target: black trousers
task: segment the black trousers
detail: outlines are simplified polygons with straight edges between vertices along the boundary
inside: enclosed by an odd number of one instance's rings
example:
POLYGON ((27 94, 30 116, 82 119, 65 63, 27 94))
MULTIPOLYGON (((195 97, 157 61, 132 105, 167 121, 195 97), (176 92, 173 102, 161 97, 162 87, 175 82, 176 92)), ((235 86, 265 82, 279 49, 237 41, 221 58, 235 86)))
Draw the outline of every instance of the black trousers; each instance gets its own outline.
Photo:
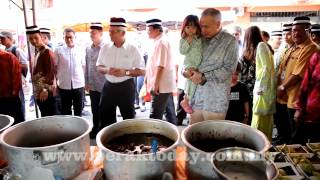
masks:
POLYGON ((176 125, 177 123, 177 119, 175 114, 175 110, 173 98, 172 93, 160 93, 157 95, 152 97, 151 103, 150 118, 158 119, 162 120, 164 112, 168 122, 169 122, 176 125))
POLYGON ((316 122, 304 122, 298 123, 300 124, 296 126, 296 133, 295 133, 293 138, 292 143, 304 144, 308 142, 320 142, 320 121, 316 122))
POLYGON ((287 104, 284 104, 276 103, 276 112, 274 116, 274 120, 277 129, 280 142, 281 143, 286 143, 286 144, 290 143, 293 129, 293 125, 289 117, 288 111, 287 104))
POLYGON ((289 120, 292 125, 291 128, 292 126, 291 139, 290 144, 294 143, 293 142, 293 140, 297 133, 297 128, 296 123, 294 119, 294 115, 296 110, 294 109, 288 108, 288 114, 289 120))
POLYGON ((185 119, 187 115, 183 108, 181 107, 180 103, 183 99, 185 94, 184 91, 185 90, 179 89, 178 88, 177 100, 178 104, 177 102, 177 109, 176 107, 177 116, 176 114, 177 120, 177 125, 182 125, 183 120, 185 119))
POLYGON ((76 89, 67 90, 59 88, 59 89, 61 100, 62 114, 65 115, 72 115, 72 111, 71 107, 73 106, 74 114, 76 116, 81 116, 82 111, 83 107, 83 100, 84 92, 84 88, 80 88, 76 89))
POLYGON ((101 93, 97 91, 89 91, 90 98, 91 102, 91 107, 93 119, 93 125, 92 134, 95 135, 99 132, 101 125, 99 111, 99 106, 101 93))
POLYGON ((49 98, 43 102, 41 102, 38 98, 37 100, 37 104, 39 108, 41 113, 41 117, 57 115, 57 108, 56 101, 56 97, 50 96, 51 97, 47 97, 49 98))
POLYGON ((121 115, 122 115, 123 119, 131 119, 135 117, 134 101, 135 99, 135 85, 134 80, 132 77, 131 79, 118 83, 112 83, 107 80, 106 81, 103 88, 101 95, 100 103, 99 107, 101 123, 101 128, 112 124, 116 122, 117 121, 116 116, 116 108, 119 107, 121 115))
POLYGON ((16 124, 20 123, 24 121, 24 118, 21 107, 21 102, 19 97, 18 96, 16 97, 4 97, 0 98, 0 114, 2 114, 10 116, 14 118, 14 124, 16 124))

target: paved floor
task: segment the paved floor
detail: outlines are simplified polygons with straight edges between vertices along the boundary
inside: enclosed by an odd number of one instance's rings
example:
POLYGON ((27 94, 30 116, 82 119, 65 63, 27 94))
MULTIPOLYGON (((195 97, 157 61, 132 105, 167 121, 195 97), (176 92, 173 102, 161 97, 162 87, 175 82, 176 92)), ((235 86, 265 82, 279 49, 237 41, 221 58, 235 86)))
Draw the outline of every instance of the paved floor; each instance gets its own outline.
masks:
MULTIPOLYGON (((25 96, 26 117, 26 120, 31 120, 36 118, 37 117, 36 115, 35 106, 30 106, 30 99, 32 91, 32 86, 30 82, 29 82, 24 85, 23 89, 25 96)), ((139 119, 147 118, 149 117, 150 109, 150 103, 146 103, 145 110, 146 111, 141 111, 141 109, 136 109, 136 118, 139 119)), ((92 118, 90 102, 90 99, 88 95, 86 97, 87 102, 85 107, 84 108, 82 117, 87 118, 85 119, 91 120, 92 118)), ((117 121, 121 121, 122 119, 122 118, 118 109, 117 110, 117 121)), ((40 117, 40 112, 38 109, 38 113, 40 117)), ((186 124, 187 124, 187 120, 183 122, 186 124)))

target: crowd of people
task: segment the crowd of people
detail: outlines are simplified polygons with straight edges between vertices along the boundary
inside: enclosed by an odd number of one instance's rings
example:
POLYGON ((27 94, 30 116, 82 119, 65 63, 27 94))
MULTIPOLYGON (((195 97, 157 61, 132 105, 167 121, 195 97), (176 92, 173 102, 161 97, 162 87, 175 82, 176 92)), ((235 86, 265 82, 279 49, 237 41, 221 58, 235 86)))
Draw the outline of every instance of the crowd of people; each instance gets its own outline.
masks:
MULTIPOLYGON (((182 24, 179 51, 184 57, 183 63, 176 62, 172 46, 160 19, 149 19, 146 23, 148 38, 154 41, 150 52, 146 53, 134 44, 127 40, 127 24, 124 18, 111 18, 109 32, 111 43, 103 42, 103 25, 99 22, 91 23, 90 28, 91 45, 83 50, 74 43, 76 32, 68 27, 63 32, 65 44, 54 49, 50 43, 50 30, 33 26, 25 28, 28 40, 34 48, 31 69, 34 99, 41 112, 41 116, 61 115, 70 115, 81 116, 84 104, 86 90, 90 95, 93 124, 93 129, 90 135, 93 139, 99 130, 118 121, 116 111, 118 106, 123 119, 135 119, 135 109, 139 104, 139 91, 144 90, 151 95, 151 106, 149 118, 164 119, 175 125, 182 125, 182 121, 189 113, 191 124, 207 120, 221 120, 225 119, 244 123, 260 130, 271 140, 275 123, 278 134, 273 143, 300 143, 308 141, 320 141, 320 112, 320 38, 320 25, 312 24, 309 17, 297 17, 283 26, 282 30, 273 31, 271 35, 255 26, 246 27, 242 41, 242 29, 237 26, 232 33, 222 29, 220 10, 209 8, 203 11, 200 18, 194 15, 187 15, 182 24), (186 80, 178 89, 177 98, 178 104, 175 110, 173 93, 177 91, 177 85, 181 80, 181 74, 186 80)), ((23 91, 21 87, 28 68, 27 58, 21 50, 14 45, 11 32, 0 32, 1 44, 5 46, 5 51, 0 49, 0 69, 3 75, 0 76, 0 113, 9 115, 15 118, 15 124, 25 120, 23 91)))

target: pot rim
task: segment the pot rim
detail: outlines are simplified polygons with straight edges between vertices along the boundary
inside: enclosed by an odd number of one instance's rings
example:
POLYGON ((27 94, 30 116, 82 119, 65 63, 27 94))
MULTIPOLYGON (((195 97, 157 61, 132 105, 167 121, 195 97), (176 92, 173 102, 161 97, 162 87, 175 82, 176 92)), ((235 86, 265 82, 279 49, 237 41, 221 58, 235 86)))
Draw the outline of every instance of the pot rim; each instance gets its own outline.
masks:
POLYGON ((154 122, 165 123, 171 127, 176 133, 177 135, 177 139, 172 145, 165 149, 166 150, 156 152, 156 154, 160 154, 172 151, 172 149, 173 149, 178 146, 180 138, 180 134, 177 126, 170 123, 169 122, 157 119, 153 119, 151 118, 149 119, 127 119, 113 124, 106 127, 99 131, 99 132, 96 137, 96 141, 97 145, 100 149, 104 151, 113 153, 119 156, 128 157, 140 157, 153 155, 155 153, 141 154, 127 154, 113 151, 105 147, 101 141, 101 138, 104 132, 107 131, 107 130, 119 125, 119 124, 126 123, 126 121, 133 121, 140 122, 140 123, 153 121, 154 122))
POLYGON ((10 127, 0 134, 0 144, 8 148, 20 150, 44 150, 61 146, 65 145, 71 142, 76 141, 86 136, 91 132, 92 128, 93 125, 87 120, 83 118, 78 116, 66 115, 56 115, 52 116, 47 116, 39 118, 34 119, 30 121, 25 121, 10 127), (57 118, 65 118, 65 117, 78 119, 83 121, 88 124, 88 129, 81 135, 75 138, 65 142, 48 146, 36 147, 24 147, 14 146, 9 144, 4 141, 4 136, 9 132, 13 130, 17 127, 22 126, 33 121, 43 121, 48 119, 57 118))
POLYGON ((9 123, 4 127, 1 129, 0 128, 0 133, 1 133, 8 128, 14 123, 14 118, 8 115, 2 114, 0 114, 0 116, 1 116, 5 117, 9 119, 9 123))
POLYGON ((198 122, 188 126, 182 131, 181 135, 181 139, 185 146, 193 150, 194 151, 199 151, 202 153, 209 154, 216 153, 214 152, 206 152, 195 147, 187 140, 186 135, 190 129, 194 128, 203 124, 219 123, 236 125, 237 126, 241 126, 248 129, 252 130, 259 134, 264 140, 264 141, 268 143, 264 145, 266 145, 265 148, 259 151, 258 152, 262 153, 267 151, 271 146, 270 142, 269 141, 265 135, 260 131, 245 124, 233 121, 227 120, 205 120, 207 121, 198 122))
POLYGON ((272 179, 272 180, 276 180, 279 175, 279 171, 277 167, 274 162, 269 159, 265 156, 263 156, 263 153, 248 148, 238 147, 226 147, 228 148, 223 148, 219 149, 212 154, 211 159, 211 165, 213 166, 213 170, 218 173, 220 173, 218 174, 224 177, 222 178, 229 179, 229 177, 227 176, 217 168, 214 162, 214 156, 218 153, 229 150, 239 150, 244 152, 248 152, 260 155, 264 157, 264 161, 266 161, 266 163, 272 164, 271 165, 275 170, 276 174, 275 175, 272 179))

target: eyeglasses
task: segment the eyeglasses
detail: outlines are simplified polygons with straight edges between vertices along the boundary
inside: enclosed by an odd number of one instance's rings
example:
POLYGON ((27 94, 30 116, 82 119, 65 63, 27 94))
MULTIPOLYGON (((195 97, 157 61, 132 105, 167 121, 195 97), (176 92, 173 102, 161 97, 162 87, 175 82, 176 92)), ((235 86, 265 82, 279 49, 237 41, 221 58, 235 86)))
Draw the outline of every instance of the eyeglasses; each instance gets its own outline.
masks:
POLYGON ((148 27, 147 30, 149 32, 154 30, 154 28, 152 27, 148 27))

